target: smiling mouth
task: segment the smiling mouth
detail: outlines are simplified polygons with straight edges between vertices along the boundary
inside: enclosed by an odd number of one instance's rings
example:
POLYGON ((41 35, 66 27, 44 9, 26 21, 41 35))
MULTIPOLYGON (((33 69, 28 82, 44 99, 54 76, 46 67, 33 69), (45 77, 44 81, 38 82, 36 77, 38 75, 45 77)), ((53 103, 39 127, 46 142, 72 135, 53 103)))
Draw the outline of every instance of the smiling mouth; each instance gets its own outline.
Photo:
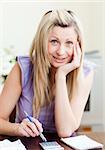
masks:
POLYGON ((58 63, 62 63, 65 62, 65 61, 67 57, 65 58, 60 59, 53 56, 54 60, 58 63))

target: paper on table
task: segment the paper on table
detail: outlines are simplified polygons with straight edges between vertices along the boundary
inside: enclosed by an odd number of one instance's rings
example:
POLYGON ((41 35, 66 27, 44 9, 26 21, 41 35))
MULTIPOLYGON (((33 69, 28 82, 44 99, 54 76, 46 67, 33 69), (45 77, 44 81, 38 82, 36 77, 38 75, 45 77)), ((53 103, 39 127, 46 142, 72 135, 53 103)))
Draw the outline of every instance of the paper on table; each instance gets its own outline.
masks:
POLYGON ((6 140, 0 141, 0 150, 26 150, 25 146, 24 146, 20 140, 19 140, 12 142, 7 139, 4 139, 6 140))
POLYGON ((69 146, 75 149, 80 150, 94 149, 97 148, 103 148, 103 144, 99 143, 94 140, 90 138, 85 135, 82 135, 73 137, 65 138, 61 138, 61 142, 62 141, 68 145, 69 146))

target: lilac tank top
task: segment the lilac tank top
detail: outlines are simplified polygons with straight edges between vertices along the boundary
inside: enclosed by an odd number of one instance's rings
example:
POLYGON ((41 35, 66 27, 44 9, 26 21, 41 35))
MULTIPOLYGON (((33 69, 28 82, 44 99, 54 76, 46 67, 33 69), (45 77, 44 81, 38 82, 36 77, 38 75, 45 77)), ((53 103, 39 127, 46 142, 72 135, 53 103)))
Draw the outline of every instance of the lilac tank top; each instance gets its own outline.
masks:
MULTIPOLYGON (((19 99, 17 106, 16 119, 15 121, 17 122, 21 122, 25 117, 26 119, 25 113, 24 115, 24 110, 30 115, 32 116, 32 108, 33 94, 34 96, 33 91, 33 84, 31 76, 32 71, 33 67, 33 66, 29 57, 25 56, 18 56, 17 59, 17 61, 19 65, 21 70, 22 82, 22 92, 19 99)), ((56 132, 55 122, 54 117, 55 119, 54 114, 54 101, 46 107, 41 108, 41 109, 38 120, 41 122, 43 127, 44 131, 51 132, 56 132)), ((90 71, 93 68, 89 66, 91 65, 89 64, 83 63, 85 64, 84 67, 84 74, 87 75, 90 71)))

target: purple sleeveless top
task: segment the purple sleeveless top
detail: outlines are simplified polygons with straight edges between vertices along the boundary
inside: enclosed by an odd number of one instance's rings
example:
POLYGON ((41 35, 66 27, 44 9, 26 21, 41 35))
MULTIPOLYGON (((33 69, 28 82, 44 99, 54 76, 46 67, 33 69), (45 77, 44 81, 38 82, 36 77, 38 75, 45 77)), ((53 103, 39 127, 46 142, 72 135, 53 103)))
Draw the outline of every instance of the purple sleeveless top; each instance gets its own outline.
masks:
MULTIPOLYGON (((34 96, 33 91, 33 84, 31 76, 33 66, 31 62, 29 57, 25 56, 19 56, 18 58, 17 56, 17 61, 19 65, 21 70, 22 80, 22 92, 17 105, 16 120, 16 122, 21 122, 25 117, 26 119, 25 113, 24 115, 24 110, 30 115, 32 116, 32 106, 33 94, 34 96)), ((54 115, 54 100, 49 106, 41 108, 41 109, 38 120, 41 122, 43 127, 44 131, 51 132, 56 132, 56 130, 54 118, 55 118, 54 115)), ((86 65, 84 65, 84 74, 87 75, 90 71, 93 68, 91 67, 90 69, 90 64, 86 65)))

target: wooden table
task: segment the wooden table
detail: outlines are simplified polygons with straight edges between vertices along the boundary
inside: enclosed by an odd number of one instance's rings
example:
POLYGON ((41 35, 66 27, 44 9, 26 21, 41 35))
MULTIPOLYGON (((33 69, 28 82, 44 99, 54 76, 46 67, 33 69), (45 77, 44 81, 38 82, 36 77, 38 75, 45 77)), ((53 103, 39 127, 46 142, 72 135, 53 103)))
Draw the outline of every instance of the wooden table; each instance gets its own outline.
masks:
MULTIPOLYGON (((25 146, 27 150, 41 150, 41 147, 39 146, 39 142, 43 142, 42 141, 40 138, 40 137, 31 138, 21 137, 22 138, 18 137, 14 137, 0 136, 0 140, 7 139, 11 140, 12 141, 19 139, 21 140, 21 141, 25 146)), ((100 133, 102 132, 80 132, 82 133, 77 133, 77 135, 84 134, 100 143, 104 144, 104 146, 103 150, 105 150, 105 132, 100 133)), ((50 134, 46 133, 45 136, 48 140, 49 141, 57 141, 60 145, 64 147, 64 150, 71 150, 73 149, 67 146, 63 143, 62 143, 57 135, 52 133, 50 134)))

